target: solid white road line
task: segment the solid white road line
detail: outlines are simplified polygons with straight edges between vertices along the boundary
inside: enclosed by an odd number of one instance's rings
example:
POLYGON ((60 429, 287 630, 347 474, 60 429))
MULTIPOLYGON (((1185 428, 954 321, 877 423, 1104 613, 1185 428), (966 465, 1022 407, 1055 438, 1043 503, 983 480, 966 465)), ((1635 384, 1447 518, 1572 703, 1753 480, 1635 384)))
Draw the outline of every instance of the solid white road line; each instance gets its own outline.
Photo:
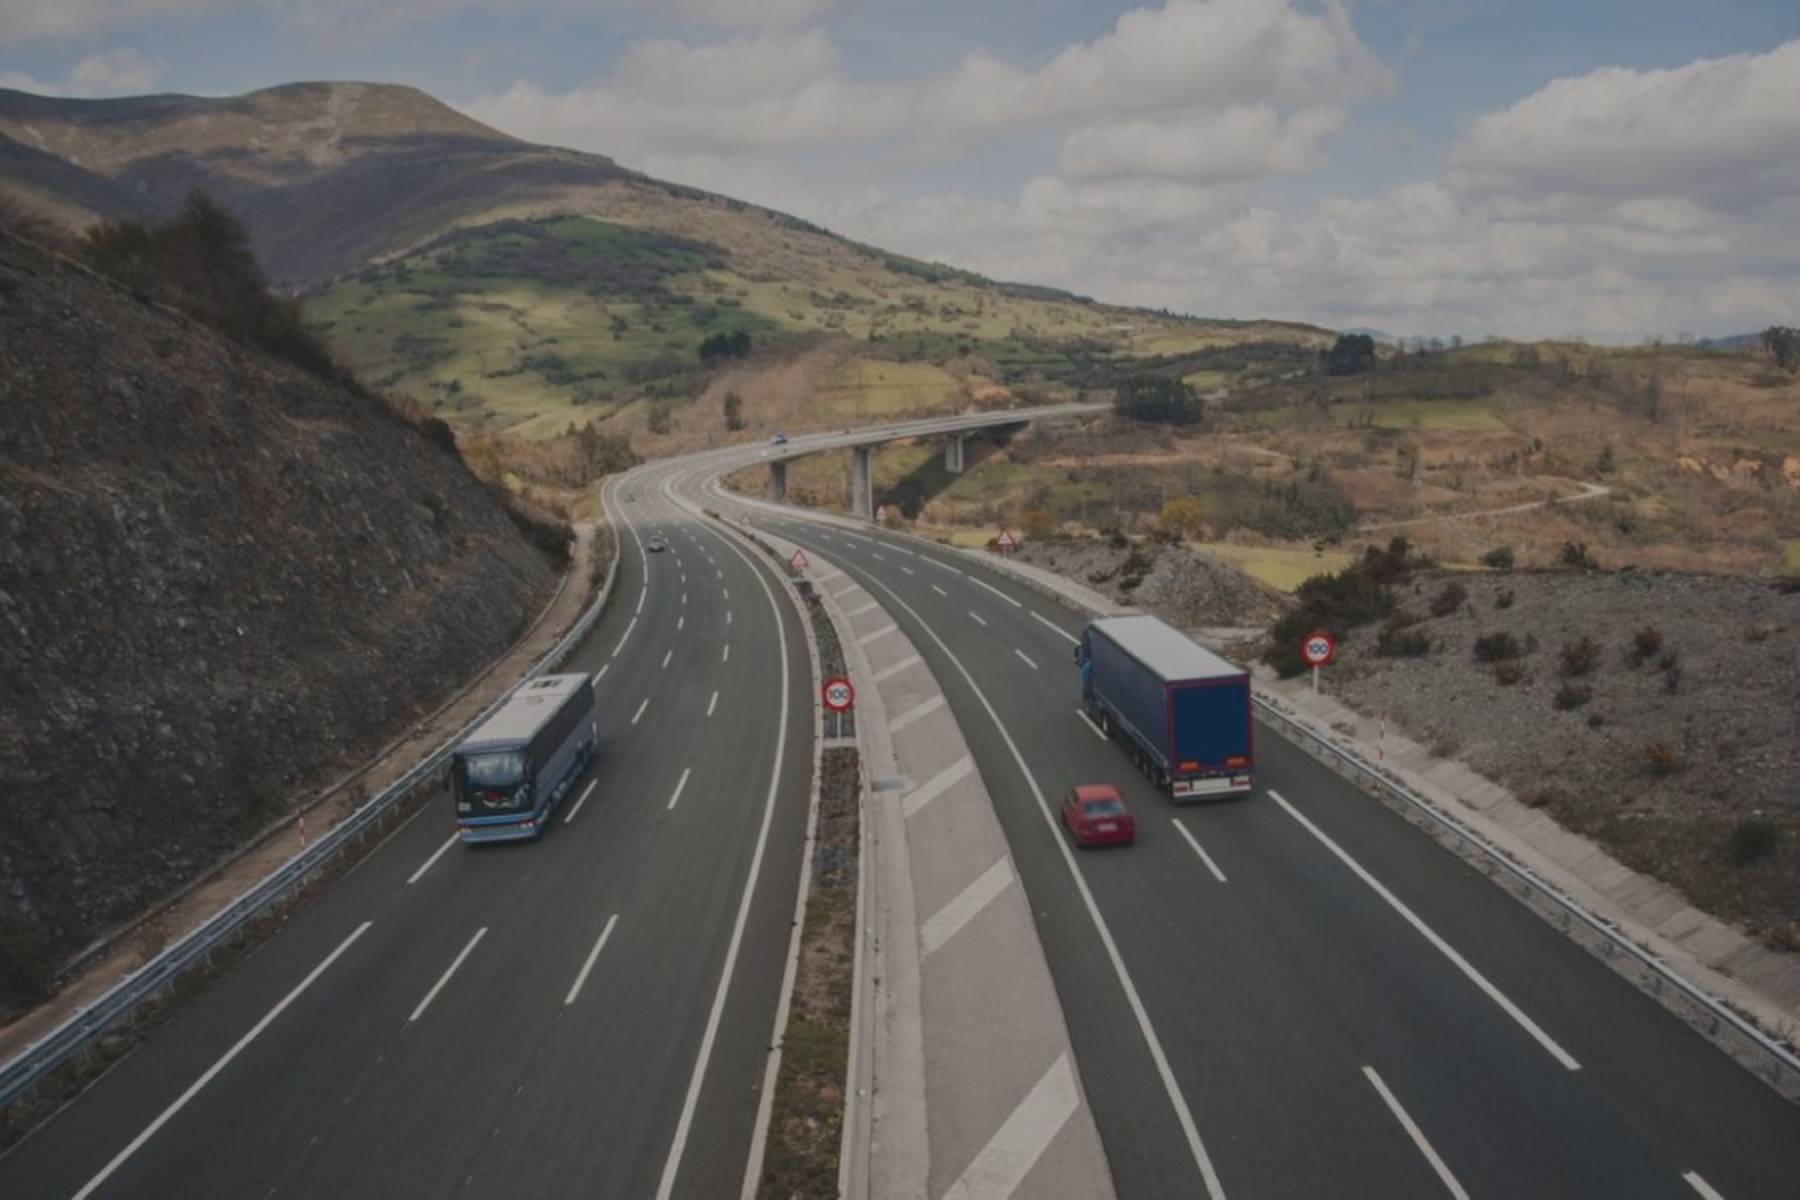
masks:
POLYGON ((787 701, 791 685, 786 626, 774 592, 766 578, 744 551, 715 531, 710 531, 749 569, 761 587, 777 628, 780 675, 775 700, 779 712, 777 740, 761 823, 722 970, 680 1116, 655 1200, 670 1200, 692 1124, 725 1005, 769 839, 788 737, 789 709, 787 701))
POLYGON ((1193 835, 1179 819, 1171 818, 1171 822, 1180 834, 1184 837, 1219 883, 1227 883, 1227 878, 1193 835))
POLYGON ((960 576, 965 574, 962 570, 948 563, 935 558, 929 555, 918 555, 920 560, 941 568, 960 576))
POLYGON ((1465 974, 1467 978, 1513 1019, 1565 1068, 1572 1071, 1580 1069, 1579 1063, 1552 1039, 1529 1017, 1482 975, 1479 971, 1321 830, 1278 793, 1271 790, 1266 793, 1379 895, 1409 924, 1465 974))
POLYGON ((577 801, 565 816, 564 821, 565 825, 571 823, 597 785, 597 780, 592 780, 583 791, 577 801))
POLYGON ((1021 650, 1015 648, 1014 653, 1030 667, 1034 671, 1039 669, 1038 665, 1027 655, 1021 650))
POLYGON ((970 581, 987 590, 1016 608, 1023 608, 1024 606, 1021 602, 1008 595, 997 588, 970 574, 970 581))
POLYGON ((891 623, 867 634, 861 635, 858 639, 859 644, 865 647, 897 631, 897 625, 891 623))
POLYGON ((876 583, 898 607, 912 615, 964 679, 1001 736, 1021 774, 1032 791, 1042 819, 1049 830, 1106 951, 1147 1046, 1211 1200, 1225 1200, 1222 1185, 1141 998, 1110 931, 1036 777, 1014 739, 971 672, 929 624, 890 587, 876 579, 876 583))
POLYGON ((423 864, 405 881, 408 885, 412 884, 422 877, 457 840, 459 835, 453 832, 439 848, 427 858, 423 864))
POLYGON ((936 592, 943 597, 948 597, 948 592, 943 588, 936 584, 931 585, 932 590, 936 592))
POLYGON ((1697 1172, 1688 1171, 1683 1173, 1682 1177, 1690 1186, 1697 1193, 1706 1200, 1724 1200, 1721 1194, 1711 1187, 1697 1172))
POLYGON ((667 805, 667 811, 671 811, 675 808, 689 778, 692 768, 685 768, 679 781, 667 805))
POLYGON ((879 606, 878 602, 872 600, 867 603, 853 610, 848 611, 844 614, 848 619, 877 609, 879 606))
POLYGON ((672 648, 666 652, 661 664, 661 669, 666 669, 672 657, 672 648))
POLYGON ((1455 1200, 1469 1200, 1468 1194, 1407 1112, 1390 1091, 1373 1067, 1365 1065, 1362 1069, 1367 1078, 1455 1200))
POLYGON ((488 927, 480 927, 473 936, 408 1017, 409 1023, 416 1022, 485 935, 488 927))
POLYGON ((109 1162, 75 1194, 74 1200, 85 1200, 111 1176, 228 1065, 371 927, 372 922, 364 921, 256 1024, 109 1162))
POLYGON ((1079 645, 1081 639, 1068 633, 1056 624, 1034 611, 1030 613, 1033 618, 1072 644, 1079 645))
POLYGON ((1004 855, 923 923, 920 929, 921 959, 926 958, 946 943, 1013 883, 1014 875, 1010 859, 1004 855))
POLYGON ((593 675, 592 682, 595 686, 610 668, 610 661, 604 664, 600 670, 593 675))
POLYGON ((889 733, 898 733, 944 706, 946 702, 941 693, 921 702, 897 717, 891 719, 889 723, 889 733))
POLYGON ((972 757, 966 754, 907 795, 903 807, 903 815, 909 818, 968 776, 974 769, 972 757))
POLYGON ((1083 709, 1076 709, 1075 714, 1094 734, 1098 738, 1103 741, 1110 741, 1108 737, 1087 715, 1083 709))
POLYGON ((610 657, 617 657, 637 624, 638 618, 634 615, 620 639, 610 657))
POLYGON ((716 690, 712 692, 706 712, 706 716, 710 717, 713 715, 720 693, 716 690))
POLYGON ((988 627, 988 622, 978 614, 969 609, 968 616, 978 624, 984 627, 988 627))
POLYGON ((722 647, 722 653, 721 662, 729 661, 730 650, 731 648, 729 642, 722 647))
POLYGON ((940 1200, 1001 1200, 1012 1196, 1066 1123, 1079 1107, 1079 1096, 1067 1053, 1057 1060, 954 1183, 945 1192, 940 1200))
POLYGON ((618 913, 610 916, 603 930, 584 963, 565 998, 565 1006, 573 1004, 589 975, 599 955, 610 937, 618 918, 618 913))
POLYGON ((630 723, 634 725, 638 723, 647 707, 648 703, 647 696, 640 704, 633 717, 630 723))
POLYGON ((878 685, 890 679, 921 663, 922 659, 919 655, 913 654, 875 673, 871 680, 878 685))
POLYGON ((641 614, 644 602, 647 595, 647 586, 640 590, 640 594, 634 610, 634 614, 641 614))

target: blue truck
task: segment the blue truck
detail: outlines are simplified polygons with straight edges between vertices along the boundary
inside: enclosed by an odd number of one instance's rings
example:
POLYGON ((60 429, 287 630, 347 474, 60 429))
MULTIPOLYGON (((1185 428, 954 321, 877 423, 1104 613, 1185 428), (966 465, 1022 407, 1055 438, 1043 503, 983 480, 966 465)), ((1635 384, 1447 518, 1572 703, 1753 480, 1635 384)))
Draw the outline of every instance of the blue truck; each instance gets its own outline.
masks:
POLYGON ((1152 615, 1137 615, 1094 620, 1084 630, 1074 656, 1081 669, 1084 709, 1099 731, 1124 744, 1138 768, 1177 801, 1249 793, 1254 761, 1249 673, 1204 648, 1152 615))

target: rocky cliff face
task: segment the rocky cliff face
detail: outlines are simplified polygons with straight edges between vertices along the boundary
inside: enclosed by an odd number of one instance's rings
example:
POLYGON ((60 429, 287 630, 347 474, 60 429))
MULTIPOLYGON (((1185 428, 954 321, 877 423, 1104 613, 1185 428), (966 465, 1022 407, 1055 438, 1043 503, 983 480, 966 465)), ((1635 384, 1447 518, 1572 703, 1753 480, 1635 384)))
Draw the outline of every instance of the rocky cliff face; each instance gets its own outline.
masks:
POLYGON ((252 831, 386 741, 517 637, 550 595, 555 576, 458 460, 380 407, 246 348, 0 232, 0 1013, 30 998, 59 964, 103 930, 195 875, 252 831))

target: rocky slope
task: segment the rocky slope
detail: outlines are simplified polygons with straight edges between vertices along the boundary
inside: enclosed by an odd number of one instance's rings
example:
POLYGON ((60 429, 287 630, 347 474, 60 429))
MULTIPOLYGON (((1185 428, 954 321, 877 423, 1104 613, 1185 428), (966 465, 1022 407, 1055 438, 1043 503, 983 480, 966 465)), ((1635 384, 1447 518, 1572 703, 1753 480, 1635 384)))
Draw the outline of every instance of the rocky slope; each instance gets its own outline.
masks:
POLYGON ((0 748, 0 1012, 28 1000, 71 952, 197 873, 293 802, 387 740, 519 634, 552 592, 555 575, 458 460, 380 407, 244 347, 0 232, 0 748))
POLYGON ((1211 627, 1254 627, 1266 624, 1282 612, 1282 603, 1248 576, 1211 555, 1185 547, 1144 545, 1119 547, 1104 539, 1026 541, 1017 554, 1021 560, 1056 572, 1128 604, 1152 611, 1172 624, 1188 629, 1211 627))

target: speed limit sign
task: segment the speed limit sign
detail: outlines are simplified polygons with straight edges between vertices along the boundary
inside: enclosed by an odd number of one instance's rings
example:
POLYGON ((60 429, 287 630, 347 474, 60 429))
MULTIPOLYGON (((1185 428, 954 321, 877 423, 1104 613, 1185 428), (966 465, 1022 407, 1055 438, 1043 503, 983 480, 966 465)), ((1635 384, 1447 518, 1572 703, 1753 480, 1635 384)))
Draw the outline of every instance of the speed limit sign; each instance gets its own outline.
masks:
POLYGON ((845 712, 853 707, 855 693, 850 681, 844 678, 832 678, 824 681, 822 688, 822 698, 825 706, 835 712, 845 712))
POLYGON ((1336 643, 1328 631, 1319 630, 1306 635, 1301 644, 1301 658, 1306 665, 1316 668, 1331 663, 1335 657, 1336 643))

